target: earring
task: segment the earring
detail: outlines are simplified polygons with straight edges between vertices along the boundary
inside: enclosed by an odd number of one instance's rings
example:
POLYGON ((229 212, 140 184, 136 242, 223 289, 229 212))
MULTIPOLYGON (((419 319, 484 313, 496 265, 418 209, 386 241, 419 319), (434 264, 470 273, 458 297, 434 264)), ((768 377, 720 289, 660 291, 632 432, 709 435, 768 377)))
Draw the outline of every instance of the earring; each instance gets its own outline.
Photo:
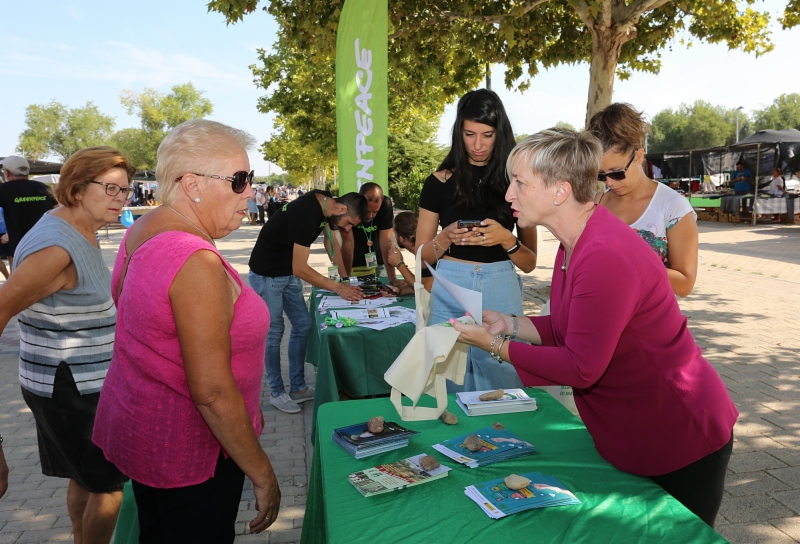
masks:
POLYGON ((195 204, 196 203, 200 203, 200 198, 198 197, 194 199, 195 204))
POLYGON ((559 205, 558 201, 554 201, 553 203, 555 206, 559 206, 559 205))

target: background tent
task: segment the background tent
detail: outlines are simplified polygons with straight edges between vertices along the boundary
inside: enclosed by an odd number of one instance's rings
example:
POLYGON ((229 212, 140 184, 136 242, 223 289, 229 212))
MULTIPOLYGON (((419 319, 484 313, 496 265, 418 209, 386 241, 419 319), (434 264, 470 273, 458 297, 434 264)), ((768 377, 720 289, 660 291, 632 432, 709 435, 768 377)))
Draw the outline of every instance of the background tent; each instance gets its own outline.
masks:
MULTIPOLYGON (((59 174, 63 163, 58 163, 34 160, 28 160, 30 167, 30 175, 32 176, 36 175, 59 174)), ((4 159, 6 157, 0 157, 0 160, 4 159)))

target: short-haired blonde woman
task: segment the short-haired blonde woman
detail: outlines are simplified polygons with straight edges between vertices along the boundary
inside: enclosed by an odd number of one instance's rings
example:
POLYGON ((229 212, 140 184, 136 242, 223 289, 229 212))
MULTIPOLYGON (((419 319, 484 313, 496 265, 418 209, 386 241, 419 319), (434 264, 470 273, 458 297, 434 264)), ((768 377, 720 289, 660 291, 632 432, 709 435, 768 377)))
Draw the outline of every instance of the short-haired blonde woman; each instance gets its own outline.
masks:
POLYGON ((123 486, 128 478, 103 457, 103 453, 92 441, 92 429, 99 397, 109 365, 114 342, 116 313, 109 288, 111 276, 103 260, 95 232, 108 223, 117 221, 125 200, 131 194, 130 181, 135 169, 121 153, 111 147, 93 147, 76 152, 63 165, 55 193, 60 206, 44 215, 22 239, 16 250, 15 271, 0 290, 0 333, 14 315, 19 314, 20 344, 19 374, 23 397, 35 417, 42 471, 45 475, 69 478, 66 500, 76 542, 110 542, 121 503, 123 486))
POLYGON ((662 262, 634 231, 604 208, 593 203, 593 190, 602 156, 601 144, 590 133, 551 128, 528 137, 511 152, 507 167, 512 179, 506 195, 520 227, 543 224, 560 241, 551 284, 551 316, 517 318, 492 311, 483 311, 483 326, 467 326, 455 321, 453 326, 462 333, 460 340, 488 351, 499 364, 509 360, 526 386, 564 384, 574 387, 575 404, 601 455, 619 470, 650 477, 712 527, 721 502, 727 465, 733 446, 733 429, 738 413, 720 377, 702 355, 678 306, 662 262))
POLYGON ((258 512, 250 527, 251 532, 261 532, 277 519, 281 493, 270 462, 257 439, 263 428, 260 395, 269 314, 265 304, 218 252, 214 242, 239 228, 248 213, 247 200, 253 196, 252 178, 246 149, 255 144, 252 135, 210 120, 192 120, 175 127, 158 147, 156 174, 160 207, 135 222, 122 241, 113 272, 112 291, 119 313, 114 355, 95 420, 94 440, 110 461, 131 478, 138 509, 141 543, 232 543, 245 474, 252 480, 258 512))
POLYGON ((695 212, 686 198, 667 186, 649 178, 644 171, 644 141, 649 128, 642 114, 626 103, 614 103, 596 114, 590 120, 588 129, 603 145, 603 153, 598 178, 609 189, 598 199, 598 203, 631 227, 657 254, 666 268, 668 277, 676 295, 686 297, 692 292, 696 280, 698 261, 698 230, 695 212))

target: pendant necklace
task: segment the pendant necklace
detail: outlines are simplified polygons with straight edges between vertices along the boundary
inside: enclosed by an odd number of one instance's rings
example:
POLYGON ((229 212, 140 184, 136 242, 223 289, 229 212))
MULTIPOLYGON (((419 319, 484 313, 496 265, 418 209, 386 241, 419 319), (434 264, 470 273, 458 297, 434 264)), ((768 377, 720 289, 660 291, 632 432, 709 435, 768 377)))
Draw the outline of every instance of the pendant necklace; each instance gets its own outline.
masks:
POLYGON ((586 225, 593 214, 596 206, 592 208, 592 209, 589 215, 586 220, 581 227, 579 231, 575 236, 572 241, 571 245, 571 249, 567 252, 565 250, 565 260, 561 267, 562 271, 566 272, 573 249, 578 238, 582 233, 585 229, 586 225))
POLYGON ((193 222, 188 218, 167 204, 166 207, 168 208, 181 217, 194 227, 197 231, 204 235, 212 244, 216 248, 215 242, 206 232, 201 229, 193 222))

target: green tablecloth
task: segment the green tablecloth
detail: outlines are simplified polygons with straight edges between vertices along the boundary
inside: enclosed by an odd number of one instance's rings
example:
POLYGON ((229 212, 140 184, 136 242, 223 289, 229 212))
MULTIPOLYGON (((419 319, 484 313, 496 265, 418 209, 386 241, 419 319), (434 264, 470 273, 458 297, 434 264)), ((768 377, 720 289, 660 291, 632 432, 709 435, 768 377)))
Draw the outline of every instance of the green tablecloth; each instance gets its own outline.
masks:
POLYGON ((693 208, 716 208, 721 206, 721 199, 719 195, 715 195, 714 197, 705 197, 693 196, 689 198, 690 204, 693 208))
MULTIPOLYGON (((343 328, 329 327, 323 331, 320 327, 326 316, 319 313, 318 306, 321 300, 315 287, 310 297, 309 308, 312 324, 307 346, 305 361, 317 366, 312 433, 316 420, 316 415, 321 405, 339 400, 339 390, 345 390, 353 396, 361 397, 391 393, 391 389, 385 381, 383 375, 415 334, 415 325, 409 323, 379 331, 356 326, 343 328)), ((415 307, 414 296, 398 297, 398 302, 391 306, 415 307)))
POLYGON ((438 421, 402 423, 423 433, 412 438, 409 447, 357 461, 331 440, 332 429, 382 415, 389 421, 402 422, 388 399, 374 399, 327 404, 320 411, 301 543, 369 543, 510 542, 619 543, 686 542, 699 543, 726 542, 717 533, 649 479, 625 473, 614 468, 600 457, 584 425, 544 391, 528 388, 528 393, 536 398, 539 408, 537 412, 468 418, 458 407, 452 395, 449 409, 459 417, 458 426, 446 426, 438 421), (509 474, 536 471, 559 478, 581 500, 582 504, 528 511, 499 520, 491 520, 462 492, 466 486, 509 474), (429 447, 434 443, 489 425, 498 420, 522 438, 534 444, 539 452, 533 456, 473 470, 450 461, 429 447), (347 480, 347 475, 359 470, 424 452, 433 455, 453 469, 447 478, 412 488, 369 498, 363 498, 347 480))

